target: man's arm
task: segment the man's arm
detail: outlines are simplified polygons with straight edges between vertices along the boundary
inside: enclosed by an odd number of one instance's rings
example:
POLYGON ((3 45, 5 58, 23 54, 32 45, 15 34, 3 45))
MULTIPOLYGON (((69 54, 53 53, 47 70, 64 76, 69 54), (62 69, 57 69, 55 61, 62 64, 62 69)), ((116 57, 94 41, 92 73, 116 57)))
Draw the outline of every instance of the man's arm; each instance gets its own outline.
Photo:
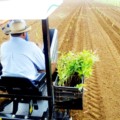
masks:
MULTIPOLYGON (((34 62, 37 67, 38 71, 41 72, 45 72, 45 61, 44 54, 40 48, 34 43, 33 45, 35 45, 32 47, 36 49, 34 49, 34 53, 35 61, 34 62)), ((56 64, 57 63, 53 62, 51 64, 51 69, 52 75, 55 71, 56 69, 56 64)))
MULTIPOLYGON (((52 75, 56 70, 56 63, 51 63, 51 65, 52 75)), ((44 70, 40 70, 39 72, 41 73, 42 72, 47 72, 44 70)))

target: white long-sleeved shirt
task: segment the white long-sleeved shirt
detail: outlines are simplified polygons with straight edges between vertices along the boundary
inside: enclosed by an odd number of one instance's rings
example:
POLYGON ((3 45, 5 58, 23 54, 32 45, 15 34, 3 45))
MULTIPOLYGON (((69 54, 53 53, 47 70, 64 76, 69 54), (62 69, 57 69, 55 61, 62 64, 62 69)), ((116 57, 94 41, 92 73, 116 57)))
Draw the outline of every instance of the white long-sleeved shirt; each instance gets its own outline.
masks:
POLYGON ((45 70, 45 62, 44 55, 41 49, 34 43, 29 41, 25 41, 25 40, 19 37, 11 37, 11 39, 9 41, 5 42, 1 45, 1 63, 3 67, 2 72, 2 76, 12 76, 21 77, 25 77, 29 79, 34 80, 39 76, 38 70, 45 70))

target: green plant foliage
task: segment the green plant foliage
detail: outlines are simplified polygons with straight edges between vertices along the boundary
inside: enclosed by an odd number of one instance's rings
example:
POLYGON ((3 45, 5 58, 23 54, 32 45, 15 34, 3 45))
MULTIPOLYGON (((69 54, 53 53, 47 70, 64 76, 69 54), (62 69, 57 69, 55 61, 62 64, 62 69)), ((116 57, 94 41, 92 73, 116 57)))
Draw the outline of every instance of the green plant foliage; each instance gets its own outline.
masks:
POLYGON ((78 73, 79 77, 81 77, 81 75, 84 75, 85 78, 89 78, 92 74, 92 69, 95 62, 98 61, 98 56, 95 54, 96 53, 88 50, 84 50, 81 52, 76 52, 78 53, 74 52, 76 53, 69 51, 71 52, 66 53, 62 53, 59 59, 58 58, 57 67, 58 71, 59 81, 58 85, 63 86, 65 82, 66 81, 67 81, 70 76, 74 75, 74 73, 78 73))
POLYGON ((84 84, 77 84, 76 87, 77 88, 81 91, 81 89, 86 85, 84 84))

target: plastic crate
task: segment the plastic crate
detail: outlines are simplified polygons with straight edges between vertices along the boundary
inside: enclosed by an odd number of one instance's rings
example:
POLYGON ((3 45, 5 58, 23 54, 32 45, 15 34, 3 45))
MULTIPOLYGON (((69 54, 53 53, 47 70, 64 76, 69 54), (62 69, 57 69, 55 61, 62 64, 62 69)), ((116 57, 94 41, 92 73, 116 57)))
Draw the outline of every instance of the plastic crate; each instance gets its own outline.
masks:
MULTIPOLYGON (((55 106, 60 109, 78 109, 83 110, 83 89, 79 90, 79 89, 74 87, 60 86, 57 85, 58 81, 58 77, 57 77, 53 86, 54 86, 54 94, 55 106)), ((82 79, 82 83, 84 83, 84 76, 82 79)))

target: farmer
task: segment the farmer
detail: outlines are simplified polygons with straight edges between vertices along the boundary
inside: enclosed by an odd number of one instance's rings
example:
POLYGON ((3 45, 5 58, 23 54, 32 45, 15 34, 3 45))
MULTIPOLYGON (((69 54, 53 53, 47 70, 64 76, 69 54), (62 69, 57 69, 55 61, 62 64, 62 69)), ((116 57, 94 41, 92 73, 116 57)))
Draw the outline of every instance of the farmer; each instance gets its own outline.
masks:
MULTIPOLYGON (((26 25, 26 23, 20 20, 15 20, 11 23, 10 27, 10 31, 9 34, 11 35, 11 39, 9 41, 5 42, 1 45, 1 63, 3 68, 2 71, 2 76, 8 76, 25 77, 34 81, 35 80, 39 79, 40 73, 40 72, 44 71, 45 73, 45 62, 44 55, 42 51, 35 43, 28 41, 25 40, 26 36, 26 33, 31 30, 31 27, 26 25)), ((52 63, 52 73, 54 72, 56 67, 56 63, 52 63)))
MULTIPOLYGON (((9 35, 10 31, 10 26, 14 20, 0 20, 0 26, 2 30, 5 35, 9 35)), ((26 32, 26 36, 25 40, 28 41, 29 39, 28 32, 26 32)), ((0 62, 0 76, 2 73, 2 66, 0 62)), ((21 20, 24 22, 25 22, 25 20, 21 20)), ((10 36, 11 38, 11 35, 10 36)))

